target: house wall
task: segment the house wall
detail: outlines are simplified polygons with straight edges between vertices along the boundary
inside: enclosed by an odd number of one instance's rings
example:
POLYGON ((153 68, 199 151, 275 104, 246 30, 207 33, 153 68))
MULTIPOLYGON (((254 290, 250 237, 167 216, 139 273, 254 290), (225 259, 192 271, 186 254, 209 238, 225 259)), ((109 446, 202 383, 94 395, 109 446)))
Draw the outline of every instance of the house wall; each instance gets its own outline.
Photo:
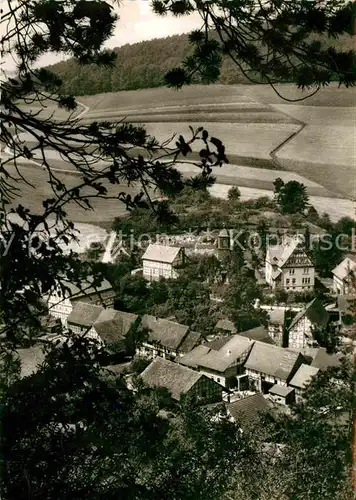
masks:
POLYGON ((276 345, 281 346, 282 346, 283 338, 283 326, 279 324, 275 324, 269 323, 267 328, 268 332, 268 333, 275 343, 276 345))
POLYGON ((54 292, 48 299, 47 305, 48 303, 49 312, 52 316, 56 318, 60 318, 63 326, 67 327, 67 319, 71 312, 72 312, 73 306, 70 300, 67 298, 64 299, 54 292))
POLYGON ((275 265, 273 267, 266 257, 265 266, 265 280, 273 289, 277 288, 292 292, 311 290, 315 287, 315 270, 314 266, 311 266, 306 263, 305 268, 303 265, 303 259, 307 260, 307 256, 302 252, 298 252, 289 259, 297 265, 286 265, 280 268, 275 265), (282 271, 282 275, 276 280, 272 280, 272 274, 277 270, 282 271))
POLYGON ((352 293, 353 291, 353 287, 351 281, 348 277, 344 279, 343 280, 335 275, 333 277, 333 290, 335 294, 347 295, 352 293))
POLYGON ((174 267, 180 265, 183 260, 183 253, 181 250, 173 262, 174 263, 168 263, 143 259, 143 276, 150 281, 158 280, 162 277, 166 279, 176 279, 178 276, 178 274, 174 267))
POLYGON ((206 377, 201 377, 197 382, 187 393, 187 395, 194 397, 202 402, 207 403, 211 403, 218 402, 222 400, 222 395, 223 387, 212 380, 206 377))
POLYGON ((262 392, 262 382, 264 381, 271 384, 277 384, 282 386, 286 386, 287 385, 287 381, 280 378, 271 376, 271 375, 260 372, 247 368, 246 369, 246 373, 249 377, 250 381, 254 386, 257 392, 262 392))
POLYGON ((300 349, 298 348, 303 348, 308 346, 308 340, 312 339, 312 324, 308 318, 304 315, 289 332, 289 340, 288 347, 295 348, 300 349))
POLYGON ((165 359, 174 360, 177 355, 177 352, 169 349, 163 346, 158 346, 143 342, 140 347, 136 349, 136 354, 139 356, 143 356, 147 357, 152 358, 159 356, 165 359))
POLYGON ((283 288, 287 291, 299 292, 313 289, 315 284, 315 271, 314 267, 310 267, 283 267, 282 272, 283 273, 282 284, 283 288))
POLYGON ((292 392, 285 397, 279 395, 271 394, 270 395, 271 400, 272 400, 276 403, 284 405, 288 405, 293 403, 295 400, 295 392, 292 392))

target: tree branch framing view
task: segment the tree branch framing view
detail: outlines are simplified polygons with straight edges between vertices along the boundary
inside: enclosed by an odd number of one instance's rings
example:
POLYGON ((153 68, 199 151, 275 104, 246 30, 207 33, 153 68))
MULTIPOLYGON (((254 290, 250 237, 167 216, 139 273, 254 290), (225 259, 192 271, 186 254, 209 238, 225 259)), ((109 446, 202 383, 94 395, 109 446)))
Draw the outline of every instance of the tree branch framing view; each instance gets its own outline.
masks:
MULTIPOLYGON (((228 64, 247 81, 270 88, 284 103, 306 101, 329 86, 335 94, 352 88, 356 82, 355 53, 344 40, 353 40, 355 4, 342 1, 224 1, 153 0, 151 8, 155 16, 198 16, 202 24, 188 35, 181 62, 168 67, 163 55, 155 57, 163 70, 138 84, 119 50, 106 48, 120 26, 120 2, 96 0, 7 0, 2 7, 0 36, 3 67, 11 60, 16 71, 1 70, 0 252, 0 357, 2 498, 98 498, 147 499, 324 500, 354 498, 351 478, 355 372, 352 357, 353 348, 355 221, 347 216, 335 223, 314 209, 309 189, 325 189, 303 177, 290 178, 269 159, 230 154, 223 137, 194 116, 221 104, 198 100, 198 110, 171 109, 178 130, 162 141, 143 123, 149 114, 156 125, 166 111, 148 111, 134 94, 121 110, 107 109, 103 120, 96 89, 78 75, 95 75, 100 89, 112 90, 115 72, 129 78, 128 88, 145 87, 147 80, 171 97, 198 83, 207 89, 222 78, 228 64), (220 172, 237 159, 249 160, 251 168, 271 170, 271 198, 245 199, 243 187, 231 186, 225 201, 210 195, 220 172), (75 213, 93 213, 110 202, 120 216, 111 219, 107 246, 93 237, 81 254, 70 249, 72 242, 83 243, 75 213), (63 54, 69 60, 54 66, 39 66, 44 55, 63 54), (179 114, 195 115, 187 119, 189 135, 179 130, 179 114), (293 84, 302 92, 292 98, 284 93, 284 84, 293 84), (161 235, 143 249, 141 235, 161 235), (87 105, 90 93, 97 99, 99 112, 87 105), (131 98, 138 119, 127 113, 131 98), (255 369, 266 358, 273 368, 255 369), (279 244, 271 246, 269 230, 279 244), (339 298, 348 296, 343 310, 339 298), (294 383, 309 374, 300 387, 294 383), (283 314, 282 324, 272 319, 283 314), (117 253, 110 252, 119 239, 117 253), (323 247, 327 235, 331 245, 323 247)), ((267 119, 291 131, 283 143, 294 137, 297 119, 240 93, 235 119, 247 128, 259 113, 261 126, 269 130, 267 119)), ((231 98, 228 90, 219 112, 227 116, 231 98)))

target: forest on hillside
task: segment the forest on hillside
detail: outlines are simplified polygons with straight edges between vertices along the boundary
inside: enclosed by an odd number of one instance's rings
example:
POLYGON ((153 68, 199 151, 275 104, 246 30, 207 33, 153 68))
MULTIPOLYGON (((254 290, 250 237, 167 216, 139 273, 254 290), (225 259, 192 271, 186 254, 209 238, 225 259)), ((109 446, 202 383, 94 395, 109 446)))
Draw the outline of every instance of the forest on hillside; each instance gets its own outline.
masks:
MULTIPOLYGON (((164 85, 164 75, 173 68, 181 66, 182 61, 193 51, 187 34, 183 34, 127 45, 114 49, 117 54, 117 58, 114 67, 99 67, 95 65, 80 65, 73 59, 58 63, 50 68, 63 80, 61 91, 66 94, 79 95, 93 95, 106 92, 113 92, 125 90, 133 90, 159 87, 164 85)), ((225 57, 222 62, 220 77, 217 82, 221 84, 242 84, 251 83, 242 73, 237 66, 229 57, 225 57)), ((347 50, 352 49, 352 39, 348 37, 341 37, 337 42, 333 40, 333 45, 337 44, 347 50)), ((195 83, 205 83, 197 79, 195 83)))

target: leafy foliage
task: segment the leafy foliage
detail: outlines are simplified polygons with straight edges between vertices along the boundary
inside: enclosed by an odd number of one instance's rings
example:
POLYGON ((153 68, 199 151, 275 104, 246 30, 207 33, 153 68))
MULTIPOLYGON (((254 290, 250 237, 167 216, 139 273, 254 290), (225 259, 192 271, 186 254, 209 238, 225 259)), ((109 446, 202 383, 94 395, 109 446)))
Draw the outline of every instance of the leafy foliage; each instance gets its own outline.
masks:
POLYGON ((274 188, 275 198, 277 203, 281 209, 282 213, 291 214, 295 214, 302 213, 307 207, 309 198, 307 194, 306 188, 303 184, 293 180, 285 183, 279 177, 274 183, 275 189, 274 188))

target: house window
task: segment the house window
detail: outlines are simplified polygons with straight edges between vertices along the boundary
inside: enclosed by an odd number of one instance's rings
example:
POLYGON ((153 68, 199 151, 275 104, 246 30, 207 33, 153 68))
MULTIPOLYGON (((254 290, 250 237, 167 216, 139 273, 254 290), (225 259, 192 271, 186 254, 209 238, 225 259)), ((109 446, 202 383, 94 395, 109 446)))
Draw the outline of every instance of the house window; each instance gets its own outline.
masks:
POLYGON ((291 287, 293 288, 294 291, 296 287, 295 286, 291 287))
POLYGON ((309 274, 309 268, 304 268, 303 274, 304 273, 305 274, 309 274))
POLYGON ((286 284, 289 284, 290 280, 288 279, 286 279, 286 284))
POLYGON ((217 382, 220 383, 220 378, 217 378, 217 382))
POLYGON ((294 277, 292 280, 293 285, 294 284, 296 283, 296 279, 294 277))
POLYGON ((295 274, 295 269, 289 269, 289 274, 295 274))

